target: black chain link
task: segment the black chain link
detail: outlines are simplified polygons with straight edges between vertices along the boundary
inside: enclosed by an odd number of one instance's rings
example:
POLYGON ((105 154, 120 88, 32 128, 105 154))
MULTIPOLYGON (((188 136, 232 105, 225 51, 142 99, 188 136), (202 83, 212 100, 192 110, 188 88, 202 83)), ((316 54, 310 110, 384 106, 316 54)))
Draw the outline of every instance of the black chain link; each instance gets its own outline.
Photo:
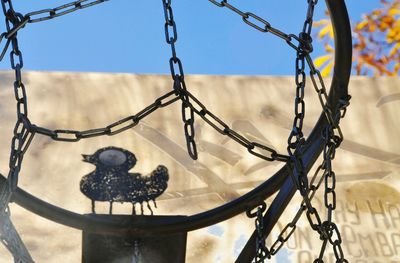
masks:
MULTIPOLYGON (((297 227, 297 223, 300 218, 306 209, 305 201, 303 200, 298 211, 297 212, 291 222, 286 225, 282 230, 275 241, 273 242, 271 248, 269 249, 271 257, 272 256, 276 255, 283 246, 290 238, 294 233, 297 227)), ((323 166, 319 166, 312 178, 310 185, 308 196, 310 202, 314 197, 316 193, 320 186, 323 182, 324 177, 322 176, 318 179, 319 172, 322 167, 323 166)))
MULTIPOLYGON (((21 72, 23 65, 22 53, 19 48, 18 41, 15 34, 11 37, 10 42, 13 50, 10 53, 10 61, 12 69, 15 71, 14 92, 17 103, 17 121, 13 133, 13 137, 11 143, 11 151, 9 165, 8 182, 10 189, 10 195, 17 188, 19 173, 21 169, 22 162, 24 155, 30 144, 33 138, 34 132, 31 131, 30 127, 30 123, 28 119, 27 100, 25 87, 22 81, 21 72)), ((15 12, 11 0, 1 0, 2 8, 4 14, 6 18, 6 27, 9 33, 14 27, 14 26, 19 24, 23 18, 21 14, 15 12)))
POLYGON ((129 129, 137 125, 139 121, 158 109, 169 105, 179 100, 182 100, 182 116, 189 154, 193 159, 197 159, 196 144, 194 140, 194 112, 198 115, 208 124, 220 133, 229 137, 246 148, 252 154, 267 161, 290 161, 293 168, 293 178, 303 198, 301 206, 292 221, 284 227, 269 251, 265 244, 263 213, 266 207, 265 203, 259 206, 256 213, 247 213, 251 217, 256 217, 255 223, 257 232, 257 248, 255 262, 264 262, 265 259, 274 256, 295 231, 297 222, 304 211, 312 228, 318 232, 323 242, 319 256, 314 262, 323 262, 322 258, 328 242, 332 245, 337 262, 349 262, 345 259, 341 245, 342 239, 336 224, 332 222, 332 214, 336 207, 336 195, 335 191, 336 179, 332 164, 336 151, 343 139, 339 123, 340 118, 344 117, 350 97, 342 99, 335 111, 330 107, 326 90, 321 74, 314 66, 310 54, 313 50, 311 34, 314 10, 318 0, 308 0, 307 16, 302 31, 299 35, 287 34, 271 26, 269 22, 250 12, 244 12, 232 5, 226 0, 220 1, 208 0, 219 7, 225 7, 241 16, 245 23, 262 32, 269 32, 282 39, 297 52, 296 63, 296 83, 295 116, 292 130, 289 136, 287 149, 289 156, 278 154, 276 150, 261 144, 250 141, 232 129, 224 122, 209 110, 194 96, 186 89, 182 61, 177 57, 175 45, 178 35, 170 0, 163 0, 163 4, 165 19, 165 32, 166 42, 171 46, 172 56, 169 61, 171 74, 173 79, 173 90, 155 100, 154 102, 136 114, 129 116, 102 128, 81 131, 73 130, 49 129, 30 124, 28 113, 26 91, 21 76, 21 71, 23 64, 22 54, 18 46, 17 32, 28 23, 35 23, 55 18, 85 8, 102 3, 109 0, 84 0, 76 1, 51 9, 44 9, 23 15, 14 11, 11 0, 1 0, 3 11, 6 18, 6 25, 7 31, 0 35, 0 43, 4 43, 0 57, 0 61, 11 44, 10 60, 11 66, 15 73, 14 91, 17 104, 17 120, 11 145, 8 181, 8 188, 1 192, 2 197, 6 194, 10 198, 18 183, 18 177, 23 157, 36 133, 51 137, 54 140, 72 142, 87 138, 105 135, 114 135, 129 129), (312 179, 309 187, 308 179, 302 159, 303 146, 305 141, 302 130, 305 113, 304 91, 306 79, 305 68, 306 61, 311 70, 310 74, 313 85, 317 93, 328 123, 322 135, 325 141, 323 156, 323 162, 318 168, 312 179), (327 209, 327 220, 322 221, 317 211, 312 205, 311 200, 324 180, 325 184, 324 203, 327 209), (322 170, 322 176, 318 178, 322 170))
MULTIPOLYGON (((299 38, 304 41, 299 43, 296 54, 295 73, 296 93, 294 110, 295 114, 292 129, 288 138, 288 144, 287 149, 291 162, 293 166, 294 174, 297 175, 296 183, 302 196, 306 196, 308 192, 308 179, 303 165, 302 156, 303 147, 305 142, 303 131, 302 132, 305 115, 305 103, 304 98, 306 81, 305 64, 306 64, 305 59, 309 49, 309 44, 303 44, 311 41, 311 36, 306 31, 308 27, 304 26, 303 31, 299 34, 299 38)), ((308 12, 306 20, 304 24, 308 24, 309 20, 313 20, 309 16, 310 12, 308 12)), ((311 6, 313 10, 313 4, 309 2, 309 11, 311 6)))
POLYGON ((324 237, 319 257, 313 262, 323 262, 322 258, 324 253, 325 248, 328 241, 332 244, 336 262, 349 262, 345 259, 342 247, 341 249, 342 239, 338 227, 332 220, 332 214, 336 207, 336 194, 335 190, 336 184, 336 176, 332 166, 332 162, 335 157, 336 150, 340 145, 343 140, 343 135, 339 124, 341 118, 345 117, 347 106, 348 108, 351 97, 349 94, 346 98, 341 98, 336 108, 332 110, 332 107, 329 105, 327 93, 321 74, 315 67, 311 58, 307 56, 307 62, 310 68, 310 74, 314 88, 318 94, 319 100, 325 114, 328 124, 323 131, 322 137, 324 140, 323 161, 321 168, 325 181, 324 203, 327 210, 327 219, 323 222, 321 227, 328 237, 324 237))
MULTIPOLYGON (((312 26, 312 18, 316 2, 309 0, 306 20, 304 23, 303 29, 299 36, 302 41, 299 43, 297 52, 296 65, 296 75, 295 80, 296 84, 295 115, 293 127, 288 139, 288 145, 287 149, 290 157, 293 170, 292 177, 302 197, 306 210, 306 215, 312 229, 318 231, 322 238, 327 238, 327 233, 322 233, 321 220, 318 212, 312 204, 308 196, 309 188, 308 178, 307 175, 302 158, 303 148, 305 142, 304 135, 302 131, 305 114, 304 89, 306 82, 305 65, 306 61, 306 57, 312 50, 311 43, 312 39, 310 34, 312 26)), ((325 249, 325 245, 322 247, 325 249)))
MULTIPOLYGON (((80 1, 75 1, 53 8, 44 9, 36 11, 30 12, 24 15, 18 14, 19 18, 17 23, 13 23, 13 28, 7 28, 7 32, 2 33, 0 36, 0 45, 4 45, 0 50, 2 50, 0 54, 0 62, 3 58, 10 44, 11 38, 16 35, 19 30, 23 28, 29 23, 35 23, 53 19, 82 9, 86 8, 109 1, 110 0, 78 0, 80 1)), ((9 2, 3 3, 3 10, 5 9, 10 10, 10 6, 12 9, 12 4, 9 4, 9 2)))
POLYGON ((176 44, 178 37, 177 29, 173 13, 172 4, 171 0, 163 0, 163 5, 165 21, 165 32, 166 42, 171 46, 172 56, 169 61, 171 74, 173 81, 173 87, 175 91, 179 94, 182 101, 182 119, 184 123, 184 129, 186 140, 188 152, 189 156, 193 159, 196 160, 198 157, 197 149, 195 141, 194 116, 194 111, 188 106, 189 102, 189 98, 183 91, 187 91, 184 77, 183 66, 181 60, 177 57, 175 44, 176 44))
MULTIPOLYGON (((333 247, 334 254, 337 262, 349 262, 344 257, 343 251, 341 247, 342 239, 337 226, 332 220, 332 216, 333 212, 336 208, 336 194, 335 190, 336 184, 336 176, 332 166, 332 161, 335 157, 336 151, 342 141, 342 138, 334 134, 334 128, 332 125, 328 124, 324 130, 322 136, 325 141, 324 145, 322 170, 325 181, 324 203, 327 210, 327 219, 322 223, 322 227, 328 236, 324 238, 324 243, 321 249, 320 255, 316 261, 318 260, 322 263, 322 259, 327 241, 329 241, 333 247)), ((342 115, 341 111, 349 104, 344 104, 340 105, 334 120, 335 127, 338 127, 339 120, 342 115)))
POLYGON ((33 125, 32 126, 32 130, 35 132, 49 137, 56 141, 72 142, 76 142, 84 139, 106 135, 111 136, 122 132, 132 128, 136 126, 139 122, 141 120, 149 115, 158 109, 165 107, 179 100, 179 98, 173 90, 158 98, 151 104, 145 108, 134 115, 129 116, 110 124, 103 128, 99 128, 86 130, 82 131, 74 130, 63 130, 59 129, 53 130, 33 125))
MULTIPOLYGON (((325 85, 323 81, 322 76, 319 70, 318 71, 313 63, 311 56, 307 55, 307 63, 310 68, 310 75, 314 88, 318 95, 319 100, 329 124, 333 128, 334 137, 338 139, 340 142, 343 141, 343 135, 341 129, 337 120, 332 116, 334 116, 328 102, 328 96, 325 85)), ((339 111, 341 115, 340 118, 345 117, 346 112, 346 108, 349 104, 351 96, 347 96, 349 97, 340 99, 339 111)))
POLYGON ((93 6, 99 4, 109 1, 110 0, 78 0, 80 1, 75 1, 53 8, 40 10, 28 13, 24 16, 28 21, 29 23, 33 23, 40 22, 56 18, 79 10, 93 6))
MULTIPOLYGON (((184 75, 182 61, 177 57, 175 45, 178 36, 172 8, 171 4, 171 0, 163 0, 163 4, 165 19, 165 32, 166 42, 171 46, 172 56, 169 61, 171 73, 173 80, 174 91, 166 94, 157 99, 154 103, 135 115, 130 116, 102 128, 93 129, 81 131, 66 129, 58 129, 54 130, 34 125, 27 127, 30 132, 45 135, 57 141, 75 142, 82 139, 105 135, 114 135, 129 129, 137 125, 139 121, 157 109, 164 107, 180 99, 182 100, 182 116, 189 155, 194 159, 197 159, 197 153, 196 144, 194 140, 195 133, 194 126, 194 113, 198 114, 210 125, 220 133, 226 135, 243 146, 253 155, 268 161, 277 161, 287 162, 289 156, 279 154, 273 149, 262 144, 250 141, 232 129, 224 122, 215 115, 206 109, 204 105, 187 90, 184 75), (195 103, 191 103, 190 99, 195 101, 195 103), (196 105, 202 109, 196 109, 196 105)), ((14 38, 13 47, 18 45, 16 39, 17 32, 28 23, 32 23, 39 22, 51 19, 88 7, 108 1, 109 0, 79 0, 51 9, 45 9, 28 13, 24 16, 16 12, 13 19, 13 23, 7 22, 7 32, 0 35, 0 42, 3 38, 7 39, 6 47, 8 47, 14 38)), ((18 102, 17 109, 18 113, 27 113, 26 96, 25 87, 22 82, 16 82, 18 90, 16 97, 18 102)), ((17 47, 12 49, 11 56, 11 65, 20 79, 23 64, 22 55, 17 47), (20 67, 16 67, 19 63, 20 67)), ((247 13, 243 18, 246 23, 256 25, 249 21, 250 18, 263 22, 264 20, 251 13, 247 13)), ((268 26, 271 32, 281 32, 272 27, 268 26)), ((8 1, 2 1, 3 5, 10 5, 8 1)), ((291 37, 284 37, 285 40, 291 41, 291 37)), ((226 6, 232 8, 228 3, 226 6)), ((4 54, 7 49, 3 49, 4 54)), ((270 24, 265 21, 267 26, 270 24)))
POLYGON ((180 91, 191 99, 191 102, 185 102, 188 106, 208 124, 218 132, 223 135, 227 136, 235 141, 247 149, 249 153, 257 157, 267 161, 277 161, 288 162, 288 156, 279 153, 274 149, 265 145, 252 141, 250 141, 231 128, 227 124, 214 114, 207 109, 196 97, 186 90, 180 91))
MULTIPOLYGON (((335 191, 336 179, 331 163, 335 156, 336 149, 344 139, 339 124, 339 120, 345 116, 346 108, 349 104, 350 96, 339 101, 339 105, 336 110, 337 114, 333 117, 332 110, 328 103, 328 97, 322 77, 320 73, 313 64, 310 54, 313 50, 311 33, 313 20, 314 8, 319 0, 308 0, 308 7, 306 19, 302 31, 297 38, 294 34, 278 34, 278 36, 286 40, 289 45, 297 51, 296 63, 296 72, 295 81, 296 85, 295 110, 295 116, 292 130, 288 138, 288 152, 293 171, 292 177, 299 191, 303 198, 300 208, 294 217, 292 221, 285 226, 271 246, 268 256, 262 257, 265 254, 256 253, 255 262, 264 262, 263 258, 268 258, 276 254, 295 232, 297 223, 304 211, 306 211, 307 218, 312 229, 318 232, 322 241, 319 257, 313 262, 318 263, 323 263, 323 256, 328 242, 332 244, 336 262, 349 262, 344 258, 344 254, 341 246, 342 240, 339 230, 336 224, 332 222, 332 215, 333 211, 336 207, 336 195, 335 191), (312 179, 309 187, 307 174, 302 159, 303 147, 305 142, 304 135, 302 130, 305 113, 304 91, 306 82, 305 65, 306 61, 311 70, 310 73, 313 85, 317 93, 328 123, 322 135, 325 141, 324 149, 323 153, 324 161, 317 169, 312 179), (327 209, 327 220, 322 222, 318 212, 313 206, 311 202, 316 192, 324 181, 325 182, 324 203, 327 209), (297 46, 291 41, 294 39, 298 42, 297 46), (318 180, 318 175, 323 172, 318 180)), ((227 0, 218 2, 213 0, 208 0, 220 7, 226 7, 238 14, 242 16, 244 21, 255 28, 262 32, 269 32, 268 28, 271 28, 271 24, 257 16, 250 16, 227 3, 227 0), (246 22, 247 17, 252 17, 263 24, 263 28, 255 24, 246 22)), ((260 227, 256 227, 257 232, 260 227)), ((268 251, 267 247, 263 251, 268 251)))
POLYGON ((264 260, 268 258, 269 259, 271 258, 271 254, 265 243, 266 239, 265 234, 264 222, 263 218, 263 214, 266 209, 266 203, 264 202, 257 207, 255 213, 250 210, 246 212, 246 215, 250 218, 255 218, 256 238, 256 248, 255 263, 260 263, 264 262, 264 260))
MULTIPOLYGON (((289 46, 298 51, 300 50, 299 46, 300 42, 303 45, 309 43, 301 38, 293 34, 288 34, 274 27, 267 21, 254 13, 242 11, 234 5, 230 4, 228 0, 217 1, 215 0, 207 0, 210 2, 219 7, 225 7, 242 17, 243 22, 255 29, 261 32, 266 33, 270 33, 285 41, 289 46)), ((308 26, 307 27, 305 23, 305 30, 311 31, 312 19, 310 21, 306 21, 308 26)), ((317 0, 314 0, 310 2, 314 2, 316 5, 317 0)))
POLYGON ((333 245, 334 254, 337 262, 347 262, 341 247, 342 240, 336 224, 332 222, 332 213, 336 206, 336 195, 335 190, 336 180, 331 163, 335 156, 336 149, 344 138, 339 126, 339 120, 342 115, 340 110, 346 107, 348 103, 339 107, 337 118, 332 117, 332 110, 328 102, 328 98, 322 77, 318 70, 313 66, 311 58, 309 54, 313 51, 311 34, 314 10, 317 0, 308 0, 308 8, 306 20, 304 24, 303 29, 299 36, 301 40, 297 50, 296 71, 296 84, 297 86, 295 104, 295 118, 292 131, 288 140, 288 152, 292 161, 293 169, 293 175, 298 175, 294 180, 303 198, 303 202, 305 206, 307 218, 312 229, 318 232, 321 240, 323 240, 319 256, 314 262, 323 262, 323 257, 328 241, 333 245), (327 220, 323 222, 317 210, 313 206, 309 197, 309 188, 307 174, 305 171, 302 159, 303 147, 304 142, 302 128, 305 104, 303 99, 305 82, 305 73, 304 71, 306 60, 311 70, 310 73, 313 85, 318 94, 323 110, 328 121, 328 125, 324 130, 322 136, 325 141, 323 155, 324 160, 322 165, 317 169, 317 173, 323 171, 322 179, 324 179, 325 183, 324 202, 328 212, 327 220), (321 87, 318 86, 315 76, 317 77, 321 87), (334 135, 336 130, 338 135, 334 135), (334 235, 336 239, 332 238, 334 235))
MULTIPOLYGON (((17 105, 17 120, 13 132, 13 137, 11 141, 11 149, 9 163, 9 170, 7 178, 7 183, 3 185, 0 195, 0 216, 4 220, 3 223, 8 225, 4 226, 0 234, 2 243, 5 244, 14 257, 15 262, 27 263, 33 262, 29 254, 10 221, 10 211, 8 205, 17 187, 23 158, 33 138, 34 134, 30 129, 31 125, 28 118, 27 101, 25 86, 22 81, 21 72, 23 65, 23 61, 22 52, 20 51, 16 34, 11 32, 20 24, 23 19, 22 15, 14 11, 12 0, 1 0, 2 9, 6 19, 7 36, 10 36, 6 43, 7 48, 11 44, 12 50, 10 53, 10 58, 11 68, 15 71, 14 92, 17 105)), ((4 56, 5 52, 4 50, 1 55, 4 56)))
POLYGON ((12 5, 10 1, 2 0, 3 8, 6 16, 11 17, 7 21, 7 32, 5 35, 12 45, 13 49, 11 52, 11 67, 16 71, 16 81, 14 86, 17 102, 17 116, 24 115, 24 123, 28 123, 26 130, 33 134, 36 133, 47 136, 57 141, 74 142, 88 138, 106 135, 114 135, 132 128, 137 125, 139 121, 158 109, 169 105, 179 100, 182 100, 182 116, 185 126, 185 133, 190 156, 197 159, 196 145, 194 141, 194 113, 198 114, 212 127, 222 134, 226 135, 246 148, 253 155, 268 161, 279 161, 286 162, 288 157, 278 153, 273 149, 262 144, 250 141, 232 129, 224 122, 211 112, 195 97, 191 93, 187 91, 184 76, 182 63, 176 54, 175 44, 178 38, 177 31, 170 0, 163 0, 163 4, 165 19, 165 32, 166 42, 171 46, 172 56, 169 61, 171 72, 174 82, 173 84, 174 90, 158 98, 151 104, 135 115, 128 116, 105 127, 81 131, 77 130, 63 129, 50 129, 31 124, 27 116, 26 92, 25 87, 21 80, 21 69, 23 66, 22 54, 18 48, 17 33, 18 29, 22 28, 27 22, 32 23, 48 20, 57 17, 91 6, 104 2, 109 0, 90 1, 86 0, 76 1, 51 9, 45 9, 29 13, 24 16, 13 11, 12 5), (41 17, 31 18, 36 15, 42 15, 41 17))

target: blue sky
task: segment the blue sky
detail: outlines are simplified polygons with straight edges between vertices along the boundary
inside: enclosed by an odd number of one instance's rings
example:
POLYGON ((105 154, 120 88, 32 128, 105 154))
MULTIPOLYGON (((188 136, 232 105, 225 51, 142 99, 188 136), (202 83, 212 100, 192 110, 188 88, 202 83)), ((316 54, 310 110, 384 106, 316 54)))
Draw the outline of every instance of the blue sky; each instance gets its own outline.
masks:
MULTIPOLYGON (((169 73, 170 50, 165 42, 162 4, 161 0, 111 0, 111 1, 49 21, 27 25, 19 34, 20 48, 23 53, 25 69, 30 70, 146 73, 169 73)), ((185 73, 198 74, 215 74, 274 75, 292 75, 295 55, 285 42, 269 34, 261 33, 243 23, 240 17, 226 8, 218 8, 206 0, 173 0, 174 14, 178 30, 177 52, 184 65, 185 73)), ((230 2, 243 10, 252 12, 267 20, 274 26, 288 33, 298 33, 301 29, 304 20, 307 0, 250 0, 231 0, 230 2)), ((23 14, 31 11, 54 7, 67 2, 58 0, 50 1, 45 0, 21 1, 14 0, 14 8, 23 14)), ((346 0, 352 21, 358 21, 362 14, 379 6, 379 0, 346 0)), ((325 1, 319 1, 316 19, 324 17, 325 1)), ((0 69, 8 69, 10 64, 7 56, 0 64, 0 69)), ((321 48, 316 48, 315 56, 321 55, 321 48)), ((4 32, 4 25, 0 29, 4 32)))

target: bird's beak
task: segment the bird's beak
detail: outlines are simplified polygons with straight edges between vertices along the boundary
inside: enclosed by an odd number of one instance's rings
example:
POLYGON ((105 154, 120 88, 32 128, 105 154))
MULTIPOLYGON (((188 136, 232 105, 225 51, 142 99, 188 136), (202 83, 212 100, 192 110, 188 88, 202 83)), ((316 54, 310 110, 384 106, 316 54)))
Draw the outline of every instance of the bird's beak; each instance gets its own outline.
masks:
POLYGON ((90 163, 92 163, 91 157, 93 156, 89 155, 82 154, 83 160, 82 161, 90 163))

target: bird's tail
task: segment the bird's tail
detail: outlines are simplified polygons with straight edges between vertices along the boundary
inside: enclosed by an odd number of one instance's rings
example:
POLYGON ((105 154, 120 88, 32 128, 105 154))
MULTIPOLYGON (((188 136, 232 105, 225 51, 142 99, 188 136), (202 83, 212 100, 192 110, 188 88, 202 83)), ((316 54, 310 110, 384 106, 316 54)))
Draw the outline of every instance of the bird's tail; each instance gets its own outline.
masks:
POLYGON ((158 185, 163 186, 165 185, 164 189, 165 188, 169 179, 169 175, 168 170, 165 166, 161 165, 159 165, 151 174, 149 180, 153 182, 151 183, 155 186, 158 185))

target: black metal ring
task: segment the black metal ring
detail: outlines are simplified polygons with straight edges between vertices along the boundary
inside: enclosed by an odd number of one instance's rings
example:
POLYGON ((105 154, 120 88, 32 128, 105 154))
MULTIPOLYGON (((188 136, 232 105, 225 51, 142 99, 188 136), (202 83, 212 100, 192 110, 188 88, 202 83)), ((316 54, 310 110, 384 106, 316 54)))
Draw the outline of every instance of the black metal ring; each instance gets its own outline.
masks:
MULTIPOLYGON (((269 211, 277 219, 283 211, 292 197, 296 189, 290 179, 291 166, 287 164, 274 175, 256 188, 244 195, 230 202, 216 208, 190 216, 158 221, 146 222, 141 215, 129 221, 122 222, 111 219, 101 219, 91 215, 82 215, 54 206, 35 197, 18 188, 13 197, 14 201, 21 206, 38 215, 58 223, 86 231, 116 235, 126 234, 134 236, 148 236, 169 233, 185 232, 209 226, 228 219, 246 211, 259 204, 264 200, 279 190, 281 190, 269 211)), ((333 78, 329 98, 330 105, 336 105, 341 98, 348 96, 348 84, 351 70, 352 52, 352 47, 350 25, 344 0, 325 0, 330 11, 331 17, 335 34, 335 62, 333 78)), ((313 130, 306 141, 303 160, 307 171, 311 168, 323 149, 323 141, 321 137, 321 131, 328 123, 324 113, 322 113, 313 130)), ((4 177, 0 175, 0 185, 6 181, 4 177)), ((254 255, 254 251, 246 253, 254 255)), ((246 254, 245 248, 241 255, 246 254)), ((239 257, 237 262, 243 262, 239 257)), ((267 224, 267 228, 272 227, 267 224)))

